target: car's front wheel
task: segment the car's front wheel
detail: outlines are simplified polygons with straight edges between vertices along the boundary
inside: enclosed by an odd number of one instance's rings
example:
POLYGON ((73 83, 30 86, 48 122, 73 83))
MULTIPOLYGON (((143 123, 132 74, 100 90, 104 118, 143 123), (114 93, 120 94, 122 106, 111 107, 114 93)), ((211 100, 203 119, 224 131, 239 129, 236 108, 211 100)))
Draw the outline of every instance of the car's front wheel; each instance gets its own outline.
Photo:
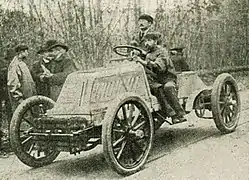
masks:
POLYGON ((21 161, 25 164, 31 167, 39 167, 47 165, 53 162, 59 154, 59 151, 55 150, 55 148, 51 142, 43 142, 37 141, 36 137, 29 134, 36 130, 36 125, 34 119, 39 119, 45 114, 47 110, 52 108, 54 105, 54 101, 46 97, 42 96, 34 96, 25 100, 18 106, 13 115, 10 126, 10 141, 12 149, 16 155, 19 159, 21 161))
POLYGON ((102 140, 104 151, 105 157, 107 161, 116 172, 123 175, 127 175, 132 174, 140 170, 144 165, 147 159, 152 146, 153 139, 154 133, 154 128, 152 116, 148 108, 142 99, 138 97, 134 96, 129 96, 114 102, 109 106, 103 123, 102 136, 102 140))

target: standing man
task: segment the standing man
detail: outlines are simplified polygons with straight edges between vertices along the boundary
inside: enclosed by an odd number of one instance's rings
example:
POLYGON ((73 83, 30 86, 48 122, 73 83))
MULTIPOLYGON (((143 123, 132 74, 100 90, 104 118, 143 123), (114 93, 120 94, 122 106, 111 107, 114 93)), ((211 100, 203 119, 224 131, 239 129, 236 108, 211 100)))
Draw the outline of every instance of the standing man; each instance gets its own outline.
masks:
POLYGON ((144 38, 147 33, 152 32, 153 19, 150 15, 146 14, 142 14, 138 19, 139 30, 132 39, 132 40, 130 44, 134 46, 138 47, 144 50, 145 50, 145 40, 144 38))
POLYGON ((7 51, 4 52, 4 57, 0 59, 0 105, 0 157, 8 157, 7 154, 6 150, 4 146, 7 144, 8 140, 8 131, 7 131, 10 124, 12 113, 10 100, 8 94, 7 82, 8 72, 8 67, 13 58, 14 58, 15 54, 14 48, 8 48, 7 51), (2 125, 6 124, 7 125, 7 129, 2 125))
POLYGON ((3 129, 4 117, 4 113, 6 113, 7 108, 4 108, 4 104, 6 107, 8 97, 7 86, 7 63, 3 60, 5 59, 0 59, 0 93, 0 157, 4 157, 5 153, 6 154, 3 148, 3 138, 5 134, 3 129))
POLYGON ((15 46, 15 50, 16 54, 10 64, 8 68, 8 71, 7 84, 10 100, 12 107, 12 109, 13 113, 16 108, 23 100, 36 94, 36 91, 35 84, 31 75, 28 67, 25 62, 27 58, 28 54, 28 46, 23 44, 22 44, 15 46))
POLYGON ((69 49, 68 46, 58 42, 57 40, 48 40, 45 44, 36 54, 40 55, 40 60, 33 65, 31 72, 34 79, 36 83, 37 87, 38 94, 43 95, 49 97, 55 101, 56 101, 63 85, 66 79, 69 74, 76 70, 74 63, 69 58, 66 53, 69 49))
POLYGON ((147 33, 144 38, 145 40, 145 47, 148 53, 146 56, 145 60, 138 58, 137 61, 141 63, 145 68, 145 69, 151 89, 154 94, 158 99, 160 103, 166 112, 168 116, 172 118, 172 124, 183 122, 187 120, 184 117, 185 113, 178 99, 176 87, 177 76, 176 75, 174 66, 166 50, 157 44, 160 40, 160 36, 161 37, 159 33, 147 33))

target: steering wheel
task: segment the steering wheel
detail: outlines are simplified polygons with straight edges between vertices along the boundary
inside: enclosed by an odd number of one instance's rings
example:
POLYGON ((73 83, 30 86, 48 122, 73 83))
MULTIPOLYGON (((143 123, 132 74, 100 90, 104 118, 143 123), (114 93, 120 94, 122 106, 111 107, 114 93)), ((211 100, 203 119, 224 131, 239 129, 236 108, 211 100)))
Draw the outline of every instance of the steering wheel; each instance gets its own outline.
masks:
POLYGON ((139 56, 142 55, 144 51, 141 49, 137 47, 129 45, 117 45, 119 46, 115 46, 113 49, 114 52, 119 55, 127 57, 131 55, 131 51, 135 51, 134 50, 138 52, 140 54, 136 54, 139 56))

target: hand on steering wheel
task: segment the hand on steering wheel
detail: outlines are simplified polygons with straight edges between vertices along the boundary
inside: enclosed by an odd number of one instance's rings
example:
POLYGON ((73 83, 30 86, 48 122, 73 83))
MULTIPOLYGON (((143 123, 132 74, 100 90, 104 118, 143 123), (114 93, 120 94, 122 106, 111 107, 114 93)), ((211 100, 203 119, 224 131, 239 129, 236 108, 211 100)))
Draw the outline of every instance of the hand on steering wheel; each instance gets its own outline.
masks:
POLYGON ((139 56, 143 54, 144 52, 145 54, 145 51, 137 47, 129 45, 121 45, 117 46, 113 48, 114 52, 118 54, 119 55, 127 57, 131 56, 135 54, 139 56), (130 52, 134 51, 133 52, 133 53, 130 52))
POLYGON ((141 58, 137 56, 133 59, 136 63, 137 62, 145 66, 147 65, 147 61, 141 59, 141 58))

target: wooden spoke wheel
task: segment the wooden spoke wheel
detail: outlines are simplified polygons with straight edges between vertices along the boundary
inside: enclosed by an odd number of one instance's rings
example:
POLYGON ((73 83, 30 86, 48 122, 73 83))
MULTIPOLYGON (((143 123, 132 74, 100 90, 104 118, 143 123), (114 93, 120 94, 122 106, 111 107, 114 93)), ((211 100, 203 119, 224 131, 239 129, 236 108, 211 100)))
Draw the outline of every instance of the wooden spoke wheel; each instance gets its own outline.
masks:
POLYGON ((204 117, 207 110, 211 110, 211 91, 209 90, 204 90, 202 91, 201 91, 195 99, 194 103, 194 107, 195 113, 197 116, 197 117, 202 118, 206 118, 204 117))
POLYGON ((148 108, 144 102, 140 98, 133 96, 135 97, 128 97, 118 102, 112 104, 112 106, 108 108, 103 125, 102 138, 104 151, 106 159, 113 169, 120 174, 125 175, 133 174, 141 169, 145 163, 152 146, 154 131, 152 116, 148 108))
POLYGON ((48 142, 43 142, 36 141, 36 137, 28 134, 36 130, 36 124, 34 123, 34 119, 41 118, 45 114, 47 110, 52 108, 54 105, 54 101, 46 97, 42 96, 34 96, 27 99, 20 104, 15 111, 12 118, 10 126, 10 141, 12 149, 18 158, 25 164, 31 167, 40 167, 52 163, 59 154, 55 149, 52 143, 48 142))
POLYGON ((195 114, 198 116, 196 117, 202 118, 204 117, 206 108, 205 107, 205 103, 204 96, 201 94, 196 98, 194 106, 195 112, 195 114))
POLYGON ((216 126, 222 133, 228 133, 233 132, 236 128, 239 120, 241 105, 240 98, 238 92, 238 87, 236 82, 234 78, 230 75, 226 73, 219 75, 215 81, 213 86, 211 98, 212 108, 212 112, 216 126))

